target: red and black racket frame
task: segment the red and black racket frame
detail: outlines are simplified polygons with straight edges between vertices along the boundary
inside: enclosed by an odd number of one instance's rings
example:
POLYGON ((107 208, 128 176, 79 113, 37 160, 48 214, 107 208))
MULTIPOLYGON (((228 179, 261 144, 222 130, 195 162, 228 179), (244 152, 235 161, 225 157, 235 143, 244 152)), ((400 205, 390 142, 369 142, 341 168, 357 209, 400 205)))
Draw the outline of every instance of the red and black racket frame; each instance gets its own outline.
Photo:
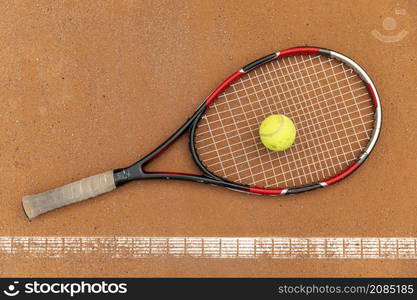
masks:
POLYGON ((193 115, 171 136, 157 148, 137 162, 128 167, 114 170, 114 179, 117 187, 134 180, 151 179, 170 179, 190 181, 217 185, 243 192, 254 194, 279 195, 294 194, 308 191, 334 184, 350 175, 361 166, 373 149, 379 136, 382 120, 382 113, 378 94, 375 86, 365 71, 356 63, 346 56, 334 51, 323 48, 304 46, 306 47, 297 47, 288 49, 265 56, 252 62, 230 76, 215 89, 206 99, 193 115), (316 183, 293 188, 267 188, 238 184, 212 174, 204 165, 201 161, 195 147, 196 128, 199 121, 210 106, 225 89, 235 82, 245 74, 262 65, 273 60, 295 55, 325 55, 339 60, 349 65, 363 79, 367 86, 370 95, 373 101, 375 112, 375 120, 373 133, 367 146, 360 156, 349 166, 340 173, 332 177, 316 183), (157 157, 170 147, 175 141, 187 131, 189 131, 189 145, 191 153, 195 163, 202 171, 204 175, 197 175, 185 173, 171 172, 149 172, 145 171, 146 165, 157 157))

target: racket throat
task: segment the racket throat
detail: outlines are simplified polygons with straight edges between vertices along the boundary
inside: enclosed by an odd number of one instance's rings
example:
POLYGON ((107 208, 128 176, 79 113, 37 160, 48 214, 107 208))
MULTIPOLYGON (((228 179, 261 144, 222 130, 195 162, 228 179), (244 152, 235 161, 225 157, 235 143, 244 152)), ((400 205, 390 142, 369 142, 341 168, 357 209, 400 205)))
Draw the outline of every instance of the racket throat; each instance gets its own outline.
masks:
POLYGON ((131 181, 145 178, 145 173, 143 170, 141 165, 136 164, 126 168, 116 169, 113 171, 113 175, 116 187, 123 185, 126 183, 131 181))

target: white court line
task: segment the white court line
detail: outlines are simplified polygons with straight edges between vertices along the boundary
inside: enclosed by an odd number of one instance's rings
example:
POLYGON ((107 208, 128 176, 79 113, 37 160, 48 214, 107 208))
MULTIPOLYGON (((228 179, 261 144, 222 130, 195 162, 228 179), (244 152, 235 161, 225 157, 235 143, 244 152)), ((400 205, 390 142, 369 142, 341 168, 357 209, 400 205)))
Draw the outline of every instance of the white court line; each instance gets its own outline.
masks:
POLYGON ((17 255, 28 257, 49 258, 61 258, 75 256, 87 256, 98 255, 110 258, 134 258, 139 259, 157 257, 183 257, 223 259, 253 259, 260 258, 283 259, 417 259, 417 238, 409 237, 400 238, 352 237, 321 237, 313 238, 291 237, 69 237, 35 236, 28 237, 22 236, 0 236, 0 260, 17 255))

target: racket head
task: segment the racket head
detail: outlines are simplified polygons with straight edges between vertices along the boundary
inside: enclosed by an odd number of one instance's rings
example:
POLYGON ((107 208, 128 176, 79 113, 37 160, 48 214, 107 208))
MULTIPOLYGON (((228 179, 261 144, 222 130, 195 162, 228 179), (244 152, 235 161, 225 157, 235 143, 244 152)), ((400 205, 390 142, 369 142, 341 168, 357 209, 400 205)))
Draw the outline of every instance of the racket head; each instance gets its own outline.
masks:
POLYGON ((345 178, 359 167, 369 155, 374 147, 380 133, 382 118, 380 100, 374 84, 364 69, 351 59, 340 53, 328 49, 313 47, 297 47, 270 54, 251 63, 229 77, 215 89, 205 101, 191 127, 190 146, 193 157, 196 163, 206 176, 225 182, 233 183, 240 190, 260 194, 293 194, 331 185, 345 178), (258 125, 270 114, 283 114, 289 116, 294 122, 297 129, 297 137, 293 146, 283 152, 273 152, 267 149, 261 144, 258 133, 258 125))

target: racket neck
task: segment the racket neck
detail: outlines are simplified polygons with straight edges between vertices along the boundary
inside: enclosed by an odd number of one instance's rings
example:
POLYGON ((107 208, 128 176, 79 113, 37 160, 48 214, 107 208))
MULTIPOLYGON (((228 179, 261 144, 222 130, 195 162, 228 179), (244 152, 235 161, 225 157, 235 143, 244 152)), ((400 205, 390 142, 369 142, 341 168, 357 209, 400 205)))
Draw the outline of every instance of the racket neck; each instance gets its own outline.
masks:
POLYGON ((116 187, 120 186, 128 182, 134 180, 139 179, 141 178, 143 173, 142 168, 138 165, 135 164, 130 167, 126 168, 116 169, 113 171, 113 175, 116 187))

